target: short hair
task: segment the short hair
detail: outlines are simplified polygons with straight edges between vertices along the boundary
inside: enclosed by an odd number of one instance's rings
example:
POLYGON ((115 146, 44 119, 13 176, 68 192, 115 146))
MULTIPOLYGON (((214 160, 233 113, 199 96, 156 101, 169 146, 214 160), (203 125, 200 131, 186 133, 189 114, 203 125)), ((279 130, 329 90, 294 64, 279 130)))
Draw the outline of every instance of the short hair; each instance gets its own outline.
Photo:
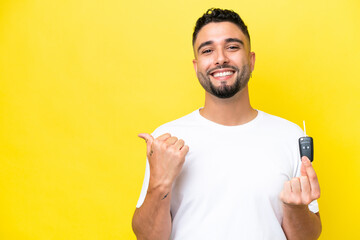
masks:
POLYGON ((250 43, 250 36, 247 27, 244 22, 237 13, 232 10, 223 9, 215 8, 209 8, 203 16, 198 19, 195 26, 193 34, 192 44, 194 45, 195 42, 199 31, 206 25, 209 23, 214 22, 229 22, 233 23, 238 26, 245 36, 248 38, 248 39, 250 43))

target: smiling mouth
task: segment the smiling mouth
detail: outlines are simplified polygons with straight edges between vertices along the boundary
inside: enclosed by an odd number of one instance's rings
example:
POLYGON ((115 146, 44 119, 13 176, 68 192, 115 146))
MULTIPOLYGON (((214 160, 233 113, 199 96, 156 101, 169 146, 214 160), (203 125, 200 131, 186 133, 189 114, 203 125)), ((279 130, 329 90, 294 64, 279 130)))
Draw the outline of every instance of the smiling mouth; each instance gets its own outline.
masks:
POLYGON ((237 67, 225 64, 224 65, 218 66, 214 68, 208 70, 208 75, 209 75, 216 80, 223 81, 230 79, 235 73, 239 71, 239 70, 237 67))
POLYGON ((216 78, 229 76, 234 74, 234 71, 226 71, 222 72, 216 72, 211 74, 212 76, 216 78))

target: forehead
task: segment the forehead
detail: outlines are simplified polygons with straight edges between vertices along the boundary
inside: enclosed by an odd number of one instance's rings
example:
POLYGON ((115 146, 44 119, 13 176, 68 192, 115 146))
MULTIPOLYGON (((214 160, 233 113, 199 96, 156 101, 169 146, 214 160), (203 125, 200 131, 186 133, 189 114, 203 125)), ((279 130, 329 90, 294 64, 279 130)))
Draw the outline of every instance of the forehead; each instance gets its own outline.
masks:
POLYGON ((238 26, 231 22, 211 22, 203 27, 198 33, 194 46, 194 49, 198 49, 196 48, 202 43, 208 41, 221 42, 228 38, 237 38, 243 41, 245 45, 249 45, 248 40, 238 26))

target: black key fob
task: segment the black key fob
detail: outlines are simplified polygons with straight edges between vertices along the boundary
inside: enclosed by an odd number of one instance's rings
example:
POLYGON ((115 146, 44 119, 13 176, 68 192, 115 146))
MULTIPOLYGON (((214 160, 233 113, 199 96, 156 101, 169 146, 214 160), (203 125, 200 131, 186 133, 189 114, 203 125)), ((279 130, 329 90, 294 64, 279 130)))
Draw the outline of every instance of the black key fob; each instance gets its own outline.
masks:
POLYGON ((299 138, 299 145, 300 153, 301 157, 305 156, 308 157, 311 162, 313 161, 314 154, 313 149, 313 138, 308 136, 304 136, 299 138))

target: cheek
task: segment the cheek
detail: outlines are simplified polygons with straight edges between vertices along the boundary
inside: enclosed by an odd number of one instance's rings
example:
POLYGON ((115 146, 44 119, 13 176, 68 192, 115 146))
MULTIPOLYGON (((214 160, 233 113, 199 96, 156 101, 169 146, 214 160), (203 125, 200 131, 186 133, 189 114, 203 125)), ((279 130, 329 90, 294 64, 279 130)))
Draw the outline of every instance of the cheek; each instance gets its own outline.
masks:
POLYGON ((229 57, 230 63, 231 65, 231 63, 234 64, 238 64, 242 65, 246 64, 247 60, 246 62, 246 59, 240 56, 236 55, 229 57))
POLYGON ((213 66, 211 65, 212 63, 211 59, 207 58, 205 59, 199 59, 197 64, 198 70, 199 71, 205 72, 213 66))

